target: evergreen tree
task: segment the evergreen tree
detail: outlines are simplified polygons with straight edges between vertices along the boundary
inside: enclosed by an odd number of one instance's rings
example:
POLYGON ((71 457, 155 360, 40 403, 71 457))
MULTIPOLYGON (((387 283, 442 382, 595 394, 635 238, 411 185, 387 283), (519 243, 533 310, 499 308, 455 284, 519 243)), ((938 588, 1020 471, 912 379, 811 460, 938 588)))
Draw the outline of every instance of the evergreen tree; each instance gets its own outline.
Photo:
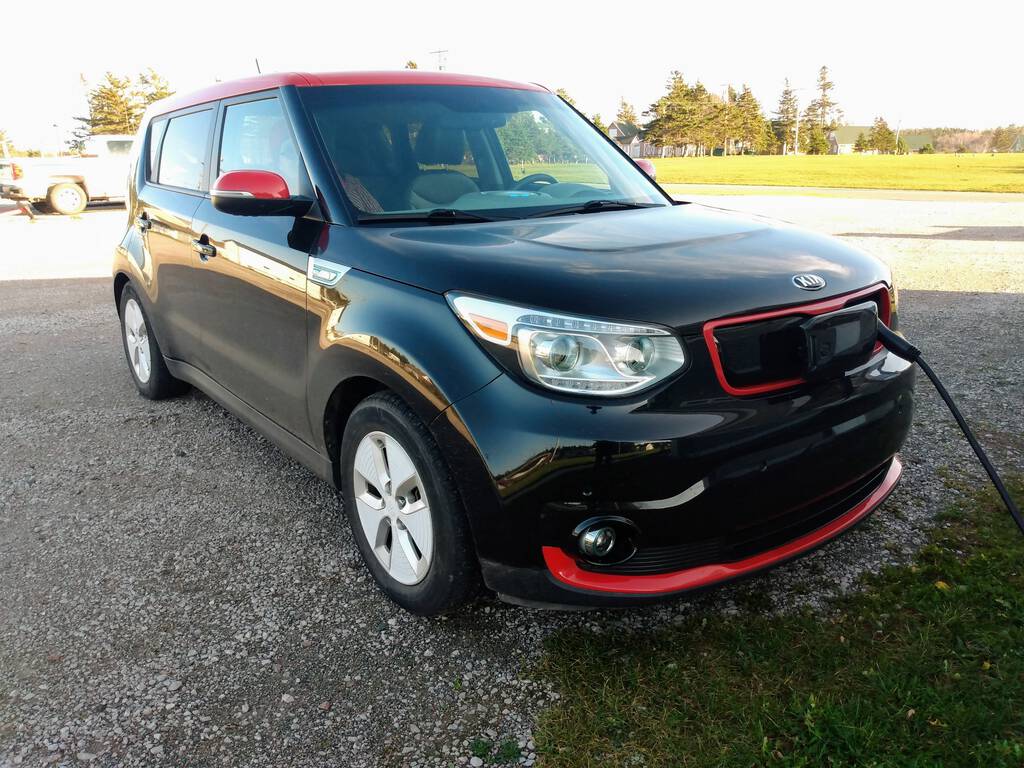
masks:
POLYGON ((607 134, 608 130, 607 126, 603 122, 601 117, 599 113, 591 116, 590 121, 603 133, 607 134))
POLYGON ((81 125, 73 131, 73 138, 67 142, 71 150, 81 151, 84 140, 92 135, 109 134, 133 134, 137 131, 145 110, 150 104, 173 94, 168 82, 151 68, 137 75, 134 85, 129 78, 117 76, 110 72, 106 73, 103 80, 88 92, 89 117, 76 117, 81 125))
POLYGON ((805 111, 800 124, 800 134, 799 138, 801 151, 806 154, 819 155, 828 154, 830 148, 826 127, 819 123, 817 114, 809 107, 805 111))
POLYGON ((647 126, 647 140, 659 146, 680 146, 693 142, 693 113, 690 90, 680 71, 674 71, 670 74, 666 93, 650 106, 645 113, 651 119, 647 126))
POLYGON ((556 95, 561 98, 570 105, 575 107, 576 105, 575 101, 568 93, 564 88, 560 88, 556 90, 556 95))
POLYGON ((889 127, 886 121, 881 117, 877 117, 869 133, 868 140, 870 147, 881 153, 889 154, 895 152, 897 148, 897 144, 895 134, 889 127))
POLYGON ((88 93, 89 118, 76 118, 84 123, 89 135, 106 134, 131 134, 137 129, 138 109, 129 79, 107 72, 103 80, 88 93))
POLYGON ((759 103, 748 86, 744 84, 740 93, 733 99, 735 135, 747 149, 760 153, 769 151, 772 143, 770 127, 764 117, 759 103))
POLYGON ((860 132, 855 142, 853 147, 855 152, 863 152, 869 148, 869 143, 863 132, 860 132))
POLYGON ((408 60, 405 65, 404 68, 408 70, 414 70, 418 69, 417 63, 413 60, 408 60))
POLYGON ((798 119, 798 104, 796 95, 787 78, 774 116, 773 125, 775 135, 782 148, 783 153, 796 152, 796 131, 798 119))
POLYGON ((819 71, 817 86, 818 96, 808 105, 807 112, 826 134, 839 126, 842 121, 842 112, 830 94, 834 88, 834 84, 830 79, 827 66, 822 66, 819 71))
POLYGON ((633 106, 628 103, 623 99, 620 98, 620 105, 614 121, 621 122, 627 122, 636 125, 639 123, 637 115, 633 106))

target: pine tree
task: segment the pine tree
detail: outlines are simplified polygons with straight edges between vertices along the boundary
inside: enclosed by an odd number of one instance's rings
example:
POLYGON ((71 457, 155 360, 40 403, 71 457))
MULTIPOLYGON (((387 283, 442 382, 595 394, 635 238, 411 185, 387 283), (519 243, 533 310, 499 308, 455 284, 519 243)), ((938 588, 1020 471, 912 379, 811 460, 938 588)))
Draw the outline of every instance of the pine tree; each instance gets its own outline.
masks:
POLYGON ((108 71, 102 82, 88 93, 89 118, 76 118, 84 123, 88 130, 88 135, 107 134, 131 134, 137 129, 138 110, 129 78, 117 76, 108 71))
POLYGON ((796 130, 798 119, 798 104, 796 95, 787 78, 774 117, 773 125, 776 138, 782 147, 782 153, 794 152, 797 150, 796 143, 796 130))
POLYGON ((607 126, 603 122, 600 114, 598 113, 591 116, 590 121, 603 133, 607 134, 608 130, 607 126))
POLYGON ((556 95, 561 98, 570 105, 575 107, 576 105, 575 101, 568 93, 564 88, 560 88, 556 90, 556 95))
POLYGON ((835 86, 829 78, 829 72, 827 66, 822 66, 819 71, 817 86, 818 96, 808 105, 807 112, 826 134, 839 126, 842 121, 842 112, 835 101, 831 98, 831 93, 835 86))
POLYGON ((651 119, 647 126, 647 140, 659 146, 680 146, 694 142, 693 127, 693 112, 690 89, 679 71, 674 71, 670 74, 666 93, 650 106, 645 113, 651 119))
POLYGON ((109 134, 133 134, 137 131, 145 110, 150 104, 173 94, 168 82, 151 68, 137 75, 134 83, 127 77, 119 77, 108 71, 100 84, 88 91, 89 116, 75 118, 82 124, 73 131, 73 138, 66 143, 73 150, 81 150, 85 139, 92 135, 109 134))
POLYGON ((870 147, 881 153, 889 154, 897 151, 897 143, 895 134, 889 127, 886 121, 881 117, 876 117, 873 125, 869 133, 868 140, 870 147))
POLYGON ((855 152, 863 152, 869 148, 869 143, 863 132, 860 132, 854 144, 853 148, 855 152))
POLYGON ((615 120, 617 122, 624 122, 636 125, 639 123, 637 115, 633 106, 628 103, 623 99, 620 98, 620 105, 615 120))
POLYGON ((748 86, 744 84, 740 93, 734 98, 735 126, 737 138, 744 144, 745 148, 761 153, 769 151, 771 143, 771 132, 762 112, 760 104, 748 86))
POLYGON ((413 60, 408 60, 405 65, 404 68, 408 70, 414 70, 418 69, 417 63, 413 60))

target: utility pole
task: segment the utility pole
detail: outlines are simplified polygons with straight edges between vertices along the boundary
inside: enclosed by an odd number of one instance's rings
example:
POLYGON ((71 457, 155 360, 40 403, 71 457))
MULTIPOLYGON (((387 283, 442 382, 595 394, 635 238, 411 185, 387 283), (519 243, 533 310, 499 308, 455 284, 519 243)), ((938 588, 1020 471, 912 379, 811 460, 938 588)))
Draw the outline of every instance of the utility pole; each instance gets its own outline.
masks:
POLYGON ((437 69, 442 72, 445 68, 446 58, 446 54, 449 52, 448 49, 438 49, 440 50, 430 51, 429 54, 437 56, 437 69))

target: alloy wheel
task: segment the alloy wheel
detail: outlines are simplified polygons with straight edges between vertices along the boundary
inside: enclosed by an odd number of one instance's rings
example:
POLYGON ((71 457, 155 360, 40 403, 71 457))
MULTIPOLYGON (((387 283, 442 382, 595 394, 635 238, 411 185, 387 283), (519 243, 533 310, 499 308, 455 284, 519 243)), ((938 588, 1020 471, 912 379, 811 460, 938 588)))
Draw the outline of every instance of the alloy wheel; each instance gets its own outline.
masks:
POLYGON ((125 304, 123 323, 129 361, 137 378, 143 385, 149 381, 152 369, 151 350, 146 322, 140 306, 135 299, 131 298, 125 304))
POLYGON ((353 472, 353 487, 359 521, 371 549, 390 577, 403 585, 415 585, 425 578, 430 566, 434 550, 433 529, 429 504, 420 474, 408 453, 396 439, 384 432, 374 431, 364 436, 356 449, 353 472))

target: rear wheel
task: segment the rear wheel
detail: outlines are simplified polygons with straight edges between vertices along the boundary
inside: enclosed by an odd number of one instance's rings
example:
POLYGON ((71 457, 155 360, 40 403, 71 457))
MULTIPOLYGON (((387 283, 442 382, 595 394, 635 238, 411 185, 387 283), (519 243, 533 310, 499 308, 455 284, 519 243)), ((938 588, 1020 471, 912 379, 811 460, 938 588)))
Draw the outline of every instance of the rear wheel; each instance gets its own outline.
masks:
POLYGON ((131 285, 126 285, 122 292, 120 304, 120 313, 123 345, 133 380, 140 394, 149 399, 162 399, 180 394, 188 388, 187 384, 173 377, 167 367, 157 341, 150 331, 149 322, 138 296, 131 285))
POLYGON ((369 396, 355 408, 343 432, 341 463, 344 506, 358 548, 372 575, 386 594, 403 608, 421 615, 437 615, 464 603, 475 591, 479 582, 478 568, 463 508, 450 471, 428 429, 405 402, 390 392, 369 396))
POLYGON ((57 184, 49 190, 47 201, 48 206, 58 213, 66 215, 71 215, 80 213, 85 209, 88 199, 84 189, 80 185, 69 182, 57 184))

